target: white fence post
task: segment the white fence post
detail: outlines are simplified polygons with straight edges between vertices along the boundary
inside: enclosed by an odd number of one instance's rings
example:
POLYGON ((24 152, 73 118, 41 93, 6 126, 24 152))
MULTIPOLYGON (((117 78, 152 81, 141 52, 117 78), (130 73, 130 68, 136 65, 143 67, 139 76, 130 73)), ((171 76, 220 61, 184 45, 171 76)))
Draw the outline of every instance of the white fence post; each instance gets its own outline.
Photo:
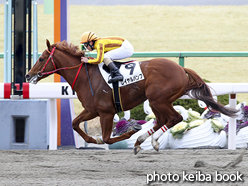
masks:
MULTIPOLYGON (((228 131, 228 149, 233 150, 237 149, 236 148, 236 118, 231 118, 230 116, 229 120, 228 131)), ((236 109, 237 100, 236 99, 236 94, 229 94, 229 104, 230 108, 232 108, 236 109)))
POLYGON ((49 99, 50 110, 49 129, 49 150, 57 150, 57 110, 56 99, 49 99))

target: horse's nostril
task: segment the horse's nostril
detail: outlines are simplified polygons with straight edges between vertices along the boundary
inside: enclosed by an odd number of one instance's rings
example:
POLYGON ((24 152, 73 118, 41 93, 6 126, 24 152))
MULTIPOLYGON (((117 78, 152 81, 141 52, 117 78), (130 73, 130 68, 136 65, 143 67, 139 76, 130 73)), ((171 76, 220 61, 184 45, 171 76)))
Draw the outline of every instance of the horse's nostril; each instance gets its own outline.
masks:
POLYGON ((26 79, 30 79, 31 76, 28 74, 25 75, 26 79))

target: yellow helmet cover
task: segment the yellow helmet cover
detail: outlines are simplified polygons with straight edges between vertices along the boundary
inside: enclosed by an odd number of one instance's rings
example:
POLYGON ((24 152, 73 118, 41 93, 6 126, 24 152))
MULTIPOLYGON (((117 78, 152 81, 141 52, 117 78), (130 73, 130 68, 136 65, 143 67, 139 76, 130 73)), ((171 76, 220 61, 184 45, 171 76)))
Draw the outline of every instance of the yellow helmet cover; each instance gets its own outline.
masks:
POLYGON ((97 37, 95 33, 90 31, 89 31, 87 32, 86 32, 81 35, 81 39, 80 43, 82 44, 93 40, 97 39, 97 37))

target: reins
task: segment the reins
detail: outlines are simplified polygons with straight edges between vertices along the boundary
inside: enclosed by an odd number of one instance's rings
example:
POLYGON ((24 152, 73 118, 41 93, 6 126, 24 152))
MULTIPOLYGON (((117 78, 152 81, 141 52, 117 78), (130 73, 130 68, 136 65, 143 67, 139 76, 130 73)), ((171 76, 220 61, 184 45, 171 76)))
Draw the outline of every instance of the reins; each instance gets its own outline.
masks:
POLYGON ((81 63, 78 70, 73 82, 72 87, 71 85, 72 89, 73 89, 76 81, 78 77, 80 71, 83 65, 83 63, 81 63))
MULTIPOLYGON (((79 67, 78 71, 74 79, 72 86, 71 86, 73 90, 76 81, 79 75, 79 73, 84 63, 83 62, 78 65, 71 67, 67 67, 59 68, 57 69, 53 59, 53 55, 56 48, 57 47, 53 47, 52 51, 50 52, 47 48, 47 51, 50 55, 41 71, 40 71, 37 73, 38 77, 42 77, 43 75, 47 75, 52 74, 60 70, 67 70, 74 69, 79 67), (55 70, 47 72, 43 72, 45 69, 47 65, 50 60, 50 58, 55 70)), ((86 68, 88 78, 89 80, 89 77, 87 67, 86 68)), ((91 90, 93 95, 94 95, 93 92, 91 85, 91 82, 90 84, 91 90)))

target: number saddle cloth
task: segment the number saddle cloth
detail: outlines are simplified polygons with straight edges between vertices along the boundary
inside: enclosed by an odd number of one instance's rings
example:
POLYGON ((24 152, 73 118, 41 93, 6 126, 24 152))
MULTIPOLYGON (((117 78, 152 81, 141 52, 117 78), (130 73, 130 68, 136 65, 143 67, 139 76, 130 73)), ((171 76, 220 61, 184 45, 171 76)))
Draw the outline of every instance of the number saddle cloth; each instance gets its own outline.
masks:
POLYGON ((136 82, 140 81, 144 79, 144 76, 141 70, 139 62, 132 60, 133 61, 123 62, 124 63, 114 61, 115 65, 116 65, 120 72, 123 76, 123 81, 116 82, 112 83, 108 83, 108 81, 111 77, 110 73, 110 69, 103 63, 98 64, 98 66, 102 76, 113 92, 116 109, 117 112, 119 112, 123 111, 121 102, 119 88, 136 82))

